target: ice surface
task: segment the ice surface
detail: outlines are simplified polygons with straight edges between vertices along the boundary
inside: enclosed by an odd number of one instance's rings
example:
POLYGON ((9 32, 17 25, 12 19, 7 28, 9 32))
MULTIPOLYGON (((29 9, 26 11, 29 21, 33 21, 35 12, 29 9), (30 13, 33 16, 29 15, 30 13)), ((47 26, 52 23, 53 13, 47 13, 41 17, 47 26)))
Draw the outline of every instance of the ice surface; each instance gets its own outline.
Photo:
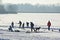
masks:
MULTIPOLYGON (((26 33, 26 31, 30 31, 30 29, 20 29, 19 28, 20 32, 10 32, 7 30, 2 29, 1 31, 0 29, 0 39, 3 40, 60 40, 60 32, 58 31, 54 31, 53 32, 51 31, 46 30, 48 29, 44 30, 40 29, 37 33, 34 32, 26 33)), ((15 28, 15 30, 16 30, 16 29, 15 28)))

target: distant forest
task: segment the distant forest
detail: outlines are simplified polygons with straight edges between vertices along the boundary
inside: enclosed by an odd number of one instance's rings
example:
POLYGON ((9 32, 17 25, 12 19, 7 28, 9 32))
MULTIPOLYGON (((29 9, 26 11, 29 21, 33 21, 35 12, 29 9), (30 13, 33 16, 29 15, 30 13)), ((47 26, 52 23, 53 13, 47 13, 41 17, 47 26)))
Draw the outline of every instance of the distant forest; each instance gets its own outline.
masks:
POLYGON ((2 4, 4 5, 0 5, 0 13, 19 13, 17 12, 22 13, 60 13, 60 5, 37 5, 25 4, 2 4))

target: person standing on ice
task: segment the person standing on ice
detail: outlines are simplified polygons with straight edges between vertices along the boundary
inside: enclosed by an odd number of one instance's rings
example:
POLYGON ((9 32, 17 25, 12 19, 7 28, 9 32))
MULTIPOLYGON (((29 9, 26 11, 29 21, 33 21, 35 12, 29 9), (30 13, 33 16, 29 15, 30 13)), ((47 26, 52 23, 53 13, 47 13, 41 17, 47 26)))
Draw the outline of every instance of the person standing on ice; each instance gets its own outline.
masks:
POLYGON ((22 23, 20 20, 19 23, 18 22, 19 25, 19 29, 21 27, 22 23))
POLYGON ((47 26, 48 26, 48 30, 50 30, 51 23, 52 22, 48 21, 47 26))
POLYGON ((34 23, 32 22, 30 22, 31 24, 30 23, 31 27, 31 33, 33 31, 34 27, 34 23))
POLYGON ((26 22, 27 27, 29 27, 29 22, 26 22))
POLYGON ((14 22, 11 23, 12 28, 14 28, 14 22))
POLYGON ((23 22, 22 27, 24 29, 25 22, 24 24, 23 22))

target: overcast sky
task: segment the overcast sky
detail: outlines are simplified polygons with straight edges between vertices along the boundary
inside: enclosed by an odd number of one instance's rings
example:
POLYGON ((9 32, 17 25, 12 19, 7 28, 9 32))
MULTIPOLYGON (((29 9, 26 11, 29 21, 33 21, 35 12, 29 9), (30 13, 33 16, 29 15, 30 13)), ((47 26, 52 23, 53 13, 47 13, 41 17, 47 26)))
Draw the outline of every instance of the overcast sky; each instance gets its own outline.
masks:
POLYGON ((15 4, 19 3, 19 4, 23 3, 23 4, 27 3, 34 4, 59 4, 60 2, 60 0, 2 0, 4 4, 5 3, 11 3, 15 4))

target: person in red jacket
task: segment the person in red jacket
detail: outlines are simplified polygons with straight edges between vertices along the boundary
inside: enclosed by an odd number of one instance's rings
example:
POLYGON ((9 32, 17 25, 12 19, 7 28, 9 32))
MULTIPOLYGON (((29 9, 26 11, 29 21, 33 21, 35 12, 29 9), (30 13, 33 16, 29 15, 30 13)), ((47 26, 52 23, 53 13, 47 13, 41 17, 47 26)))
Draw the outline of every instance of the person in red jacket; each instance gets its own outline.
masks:
POLYGON ((50 30, 51 23, 52 22, 48 21, 47 26, 48 26, 48 30, 50 30))

